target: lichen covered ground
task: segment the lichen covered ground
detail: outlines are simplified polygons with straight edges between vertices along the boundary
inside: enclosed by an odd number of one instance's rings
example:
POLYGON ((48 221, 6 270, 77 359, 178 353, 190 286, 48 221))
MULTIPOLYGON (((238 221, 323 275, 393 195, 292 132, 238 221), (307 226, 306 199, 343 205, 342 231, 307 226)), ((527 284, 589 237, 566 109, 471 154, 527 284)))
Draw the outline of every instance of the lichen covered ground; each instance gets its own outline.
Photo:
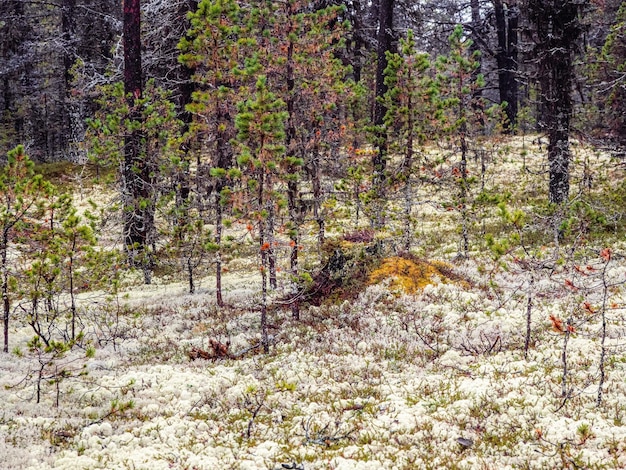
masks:
MULTIPOLYGON (((488 294, 483 287, 438 282, 413 295, 392 294, 384 284, 369 286, 355 301, 304 310, 300 322, 292 321, 287 312, 275 311, 270 319, 273 346, 267 356, 254 349, 242 357, 190 361, 186 354, 192 346, 207 349, 209 337, 227 343, 233 354, 259 342, 254 290, 234 289, 229 310, 216 309, 207 291, 188 296, 177 286, 153 287, 127 302, 109 339, 98 344, 94 358, 68 357, 58 363, 86 363, 87 375, 62 380, 58 386, 43 381, 41 403, 34 403, 35 378, 38 362, 28 356, 2 355, 2 389, 0 421, 0 468, 118 469, 214 469, 218 468, 271 469, 287 464, 311 469, 452 468, 623 468, 626 464, 626 387, 623 354, 613 349, 602 404, 597 406, 599 343, 595 322, 589 333, 570 335, 568 347, 568 381, 573 389, 565 401, 562 392, 562 334, 552 328, 549 315, 567 308, 571 298, 565 289, 554 288, 561 295, 536 300, 532 347, 524 359, 526 296, 511 289, 508 301, 488 294)), ((473 262, 457 267, 467 279, 477 274, 473 262)), ((95 329, 101 323, 85 314, 84 322, 95 329)), ((25 328, 15 335, 23 342, 29 334, 25 328)), ((516 279, 511 275, 500 279, 502 286, 516 279)), ((619 350, 618 330, 612 340, 619 350)))
MULTIPOLYGON (((34 332, 18 314, 10 326, 11 354, 0 354, 0 469, 295 469, 611 469, 626 468, 626 352, 625 245, 615 233, 588 247, 580 239, 559 248, 532 244, 543 228, 528 221, 521 229, 494 204, 472 207, 472 250, 468 259, 459 257, 459 214, 442 203, 451 188, 435 179, 415 186, 415 244, 410 264, 393 245, 397 238, 392 231, 383 239, 393 253, 352 297, 338 295, 320 306, 303 306, 299 322, 292 319, 281 292, 273 294, 269 315, 270 353, 258 349, 260 276, 253 256, 229 259, 224 277, 226 308, 216 308, 211 277, 202 279, 195 294, 187 294, 184 281, 156 276, 152 287, 126 282, 127 292, 112 298, 86 292, 81 301, 80 328, 85 334, 81 347, 53 360, 26 347, 34 332), (189 358, 192 348, 211 353, 211 341, 228 346, 229 355, 210 360, 189 358), (481 229, 497 233, 490 247, 481 234, 481 229), (598 402, 603 363, 604 382, 598 402), (530 338, 526 334, 530 312, 530 338)), ((545 160, 536 147, 518 137, 492 151, 481 183, 508 204, 507 210, 525 210, 545 196, 545 160)), ((576 150, 572 178, 572 194, 582 183, 585 169, 593 168, 598 188, 621 175, 606 155, 576 150)), ((603 209, 608 223, 619 224, 611 211, 603 209)), ((476 176, 481 162, 472 160, 469 167, 476 176)), ((254 253, 254 240, 248 240, 247 252, 254 253)))

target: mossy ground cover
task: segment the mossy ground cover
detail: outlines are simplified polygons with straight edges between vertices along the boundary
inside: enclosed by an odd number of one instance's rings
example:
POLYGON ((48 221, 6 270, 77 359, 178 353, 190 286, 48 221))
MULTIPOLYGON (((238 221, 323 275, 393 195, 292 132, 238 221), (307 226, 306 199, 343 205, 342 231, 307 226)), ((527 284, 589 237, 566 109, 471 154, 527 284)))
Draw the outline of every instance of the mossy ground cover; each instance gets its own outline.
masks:
MULTIPOLYGON (((498 231, 493 238, 504 251, 492 250, 480 237, 483 225, 473 225, 470 257, 458 257, 458 213, 432 204, 416 205, 417 233, 410 256, 394 247, 394 226, 377 238, 345 237, 356 230, 351 219, 329 236, 329 251, 320 265, 305 257, 302 262, 321 271, 338 249, 345 259, 327 271, 329 280, 338 281, 319 302, 302 303, 301 320, 292 320, 280 289, 269 297, 275 308, 269 309, 270 354, 259 353, 259 277, 254 257, 233 260, 224 278, 226 309, 215 306, 212 277, 202 279, 195 294, 187 294, 185 280, 173 273, 155 278, 152 286, 141 286, 132 275, 124 279, 121 295, 108 298, 87 291, 79 319, 96 356, 85 358, 85 350, 75 349, 61 363, 46 365, 45 372, 59 378, 59 368, 85 365, 86 375, 41 381, 41 403, 34 403, 40 361, 26 350, 33 331, 24 319, 12 323, 13 353, 3 355, 0 362, 0 469, 281 469, 544 469, 565 468, 616 469, 626 467, 626 353, 622 339, 626 333, 625 262, 623 238, 615 224, 606 230, 590 230, 581 212, 569 221, 560 247, 550 246, 551 234, 536 236, 544 227, 524 195, 541 194, 543 161, 535 146, 520 160, 520 139, 511 139, 510 146, 489 169, 486 178, 501 193, 508 188, 507 213, 523 209, 526 218, 503 217, 497 205, 482 208, 498 231), (209 350, 213 340, 228 346, 229 355, 190 361, 191 348, 209 350), (602 403, 597 404, 602 348, 607 356, 602 403), (529 309, 531 342, 524 350, 529 309), (608 334, 602 339, 603 312, 608 334), (556 251, 560 258, 545 267, 556 251), (372 248, 379 239, 383 249, 372 248)), ((591 152, 594 171, 622 178, 608 157, 591 152)), ((618 212, 622 200, 598 186, 593 198, 618 212)), ((424 187, 416 190, 416 201, 435 201, 436 192, 424 187)), ((573 186, 583 179, 574 166, 573 186)), ((280 283, 289 279, 284 265, 280 283)), ((314 235, 302 242, 314 245, 314 235)), ((242 237, 241 245, 255 242, 242 237)))

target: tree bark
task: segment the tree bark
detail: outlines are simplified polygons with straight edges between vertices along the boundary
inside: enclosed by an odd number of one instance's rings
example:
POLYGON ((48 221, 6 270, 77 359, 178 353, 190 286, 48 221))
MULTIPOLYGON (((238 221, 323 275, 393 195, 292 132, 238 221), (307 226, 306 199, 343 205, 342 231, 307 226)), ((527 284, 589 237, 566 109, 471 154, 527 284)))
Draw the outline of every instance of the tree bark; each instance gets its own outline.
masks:
MULTIPOLYGON (((289 156, 293 156, 295 148, 296 131, 295 126, 295 115, 294 90, 295 86, 294 69, 294 43, 292 39, 292 35, 294 28, 293 24, 295 13, 293 10, 293 4, 289 2, 289 12, 290 22, 288 36, 286 71, 287 98, 286 102, 288 117, 285 135, 286 139, 285 144, 289 156)), ((298 191, 298 181, 294 178, 289 177, 287 188, 288 205, 290 226, 289 233, 291 249, 290 254, 290 269, 293 280, 292 282, 298 286, 298 252, 300 219, 298 213, 299 208, 298 191)), ((291 300, 291 310, 293 319, 298 320, 300 315, 299 308, 298 293, 296 289, 291 300)), ((295 171, 291 167, 288 171, 295 171)))
MULTIPOLYGON (((232 119, 228 109, 228 103, 218 97, 217 108, 217 114, 215 119, 216 159, 217 168, 227 170, 231 168, 233 164, 233 152, 229 143, 232 130, 232 119)), ((228 187, 229 183, 223 178, 217 178, 215 185, 216 219, 216 236, 215 241, 218 247, 218 251, 216 254, 216 301, 219 307, 224 307, 222 291, 222 259, 221 255, 224 226, 223 221, 224 209, 222 201, 222 191, 228 187)))
POLYGON ((10 313, 9 284, 8 257, 9 229, 5 227, 2 232, 2 239, 0 247, 2 274, 2 290, 3 312, 3 331, 4 335, 3 352, 8 353, 9 333, 9 317, 10 313))
MULTIPOLYGON (((479 40, 482 40, 482 23, 480 7, 480 0, 470 0, 471 13, 472 33, 473 41, 470 50, 472 54, 480 50, 479 45, 479 40)), ((472 106, 478 116, 481 127, 484 125, 484 121, 480 107, 482 95, 482 88, 477 87, 473 93, 472 106)), ((476 58, 477 62, 477 66, 473 73, 474 82, 482 72, 482 56, 476 58)))
POLYGON ((518 59, 518 13, 516 1, 506 3, 501 0, 493 0, 495 14, 498 45, 496 56, 498 71, 498 83, 500 102, 502 103, 506 102, 507 106, 505 110, 507 117, 507 122, 504 127, 509 132, 513 130, 517 121, 518 105, 518 85, 517 81, 518 59))
MULTIPOLYGON (((124 215, 124 239, 129 261, 136 266, 141 266, 144 272, 144 281, 149 284, 152 269, 149 251, 149 239, 153 224, 153 213, 151 197, 150 170, 143 147, 141 130, 133 129, 125 137, 125 145, 123 175, 124 215)), ((123 5, 124 86, 130 110, 130 122, 138 123, 142 120, 141 111, 137 105, 137 100, 141 99, 143 89, 142 78, 141 44, 140 27, 140 0, 124 0, 123 5)))
MULTIPOLYGON (((189 171, 190 161, 189 157, 191 136, 187 136, 190 130, 193 119, 192 113, 187 110, 187 105, 191 104, 193 100, 192 96, 196 87, 193 78, 195 71, 195 67, 191 67, 185 64, 181 64, 181 78, 178 88, 179 97, 178 102, 178 117, 183 124, 182 132, 185 137, 181 148, 183 155, 183 170, 180 175, 178 191, 179 204, 187 205, 190 193, 190 178, 189 171)), ((188 0, 180 3, 179 12, 179 17, 184 18, 186 35, 191 26, 187 13, 194 12, 198 9, 198 0, 188 0)))
MULTIPOLYGON (((263 218, 259 218, 259 245, 261 261, 261 267, 260 267, 262 286, 261 309, 260 328, 261 326, 261 342, 265 354, 269 353, 269 343, 267 323, 267 306, 268 290, 267 286, 268 282, 268 277, 267 273, 269 264, 268 255, 268 251, 266 247, 266 237, 267 233, 266 220, 263 218)), ((258 175, 259 186, 257 196, 257 204, 259 209, 265 208, 268 202, 264 199, 265 183, 266 183, 263 170, 259 170, 258 175)))
POLYGON ((383 203, 386 179, 387 149, 386 133, 384 129, 384 120, 387 110, 382 100, 388 88, 384 81, 385 73, 388 63, 386 53, 392 50, 393 38, 393 14, 394 0, 380 0, 378 12, 379 23, 377 39, 378 43, 377 52, 376 85, 375 92, 376 100, 374 104, 373 120, 376 127, 376 151, 372 158, 374 177, 375 206, 373 218, 373 224, 375 228, 381 228, 384 224, 383 203))
POLYGON ((64 95, 62 98, 65 102, 62 110, 63 116, 63 125, 61 129, 65 135, 61 135, 62 142, 60 144, 60 149, 66 149, 69 155, 71 161, 79 161, 79 156, 77 152, 77 145, 81 138, 81 130, 83 117, 80 112, 80 107, 77 102, 72 100, 71 92, 72 86, 72 68, 76 59, 76 0, 64 0, 62 5, 61 12, 62 19, 61 23, 64 52, 63 53, 63 79, 64 95))
POLYGON ((539 83, 541 90, 541 100, 544 110, 544 125, 548 135, 549 187, 549 201, 556 204, 561 204, 567 200, 569 195, 569 173, 570 151, 569 143, 570 123, 573 109, 572 86, 575 73, 573 59, 582 31, 579 15, 585 5, 576 0, 556 1, 528 0, 529 16, 534 24, 537 44, 535 50, 537 55, 539 83))

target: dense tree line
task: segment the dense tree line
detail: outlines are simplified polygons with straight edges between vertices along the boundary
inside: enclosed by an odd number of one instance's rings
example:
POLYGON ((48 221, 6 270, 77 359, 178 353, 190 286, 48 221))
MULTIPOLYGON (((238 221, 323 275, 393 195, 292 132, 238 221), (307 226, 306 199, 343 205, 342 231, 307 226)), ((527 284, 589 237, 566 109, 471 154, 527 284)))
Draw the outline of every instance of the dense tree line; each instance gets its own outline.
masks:
MULTIPOLYGON (((342 36, 343 46, 335 53, 351 70, 349 77, 371 89, 370 102, 371 118, 377 126, 382 123, 381 97, 384 87, 385 50, 394 51, 407 30, 412 30, 421 50, 434 57, 447 51, 447 38, 457 24, 462 24, 466 35, 474 41, 474 49, 481 51, 480 68, 486 79, 482 95, 495 102, 506 102, 507 125, 514 128, 519 106, 534 106, 538 118, 544 115, 539 94, 551 93, 541 81, 554 73, 544 67, 553 64, 542 51, 551 51, 547 38, 553 30, 567 45, 568 53, 592 54, 600 70, 578 69, 573 56, 571 83, 562 86, 568 93, 578 86, 580 93, 572 98, 576 104, 601 98, 598 108, 616 107, 614 101, 620 94, 622 52, 619 45, 623 26, 623 5, 615 0, 596 2, 533 2, 529 0, 452 2, 441 0, 410 2, 381 0, 371 3, 355 1, 332 2, 343 9, 337 20, 349 24, 342 36)), ((94 114, 95 86, 121 79, 123 64, 123 12, 118 2, 69 0, 49 1, 1 0, 0 76, 2 80, 0 141, 3 155, 20 142, 26 144, 31 155, 39 161, 78 160, 83 156, 80 145, 84 138, 84 120, 94 114)), ((179 63, 177 44, 190 28, 186 13, 196 11, 198 2, 193 0, 151 1, 141 2, 142 26, 143 78, 154 80, 169 91, 183 122, 191 119, 185 108, 191 99, 193 70, 179 63)), ((306 7, 313 10, 328 7, 328 2, 311 2, 306 7)), ((615 128, 605 133, 619 141, 615 128)))

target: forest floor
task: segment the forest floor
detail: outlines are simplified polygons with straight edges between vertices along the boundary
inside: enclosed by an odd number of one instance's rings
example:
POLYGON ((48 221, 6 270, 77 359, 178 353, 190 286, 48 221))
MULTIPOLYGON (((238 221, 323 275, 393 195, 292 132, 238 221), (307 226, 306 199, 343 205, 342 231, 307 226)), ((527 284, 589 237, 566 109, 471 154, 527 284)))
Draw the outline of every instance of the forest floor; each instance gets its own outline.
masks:
MULTIPOLYGON (((216 308, 210 276, 202 280, 195 294, 187 294, 185 281, 157 278, 151 286, 130 286, 115 299, 89 300, 81 314, 81 326, 97 351, 90 358, 79 347, 56 359, 27 352, 26 344, 33 334, 29 325, 14 320, 11 333, 13 353, 0 355, 0 469, 308 469, 485 469, 626 468, 626 249, 622 235, 608 235, 595 245, 569 247, 533 246, 532 250, 510 249, 497 260, 485 244, 476 244, 468 259, 458 259, 458 218, 444 207, 426 204, 421 207, 414 256, 455 263, 410 294, 390 277, 378 283, 370 282, 351 298, 303 308, 298 322, 282 309, 269 309, 271 352, 263 354, 259 346, 259 281, 254 262, 233 261, 225 280, 226 308, 216 308), (525 348, 529 311, 531 317, 529 345, 525 348), (604 375, 600 405, 598 399, 603 363, 604 375)), ((526 208, 545 194, 544 156, 536 146, 522 158, 520 137, 499 148, 484 178, 496 194, 511 190, 510 208, 526 208), (531 164, 528 179, 519 178, 521 166, 531 164)), ((599 185, 615 177, 616 166, 602 153, 589 152, 575 161, 572 183, 575 189, 591 167, 599 185)), ((497 207, 489 208, 474 229, 480 233, 482 222, 498 225, 497 207)))

